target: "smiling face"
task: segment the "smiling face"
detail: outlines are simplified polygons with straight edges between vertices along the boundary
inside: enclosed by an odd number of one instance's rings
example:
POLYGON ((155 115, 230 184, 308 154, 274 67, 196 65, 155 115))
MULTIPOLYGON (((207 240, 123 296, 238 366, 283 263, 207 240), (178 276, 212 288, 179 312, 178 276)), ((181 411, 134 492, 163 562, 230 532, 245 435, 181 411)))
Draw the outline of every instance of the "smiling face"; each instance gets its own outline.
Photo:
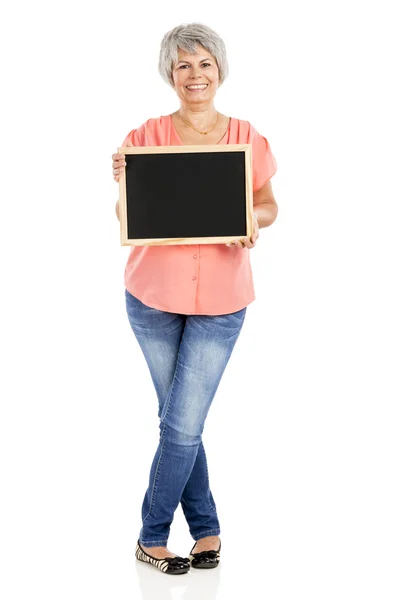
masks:
POLYGON ((174 65, 172 73, 173 77, 175 90, 179 98, 186 104, 206 104, 212 101, 218 88, 219 82, 219 72, 217 64, 215 60, 208 51, 201 46, 197 45, 195 55, 189 53, 185 50, 179 49, 178 56, 178 62, 174 65))

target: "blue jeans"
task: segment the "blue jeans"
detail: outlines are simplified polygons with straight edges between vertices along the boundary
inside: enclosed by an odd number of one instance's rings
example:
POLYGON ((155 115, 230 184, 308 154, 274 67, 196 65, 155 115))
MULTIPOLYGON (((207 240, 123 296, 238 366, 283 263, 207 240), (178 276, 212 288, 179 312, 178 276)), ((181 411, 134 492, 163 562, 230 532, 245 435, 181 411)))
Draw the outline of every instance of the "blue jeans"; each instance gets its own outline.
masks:
POLYGON ((222 376, 242 327, 247 307, 230 314, 212 316, 204 315, 185 315, 162 311, 145 305, 125 288, 126 306, 129 322, 146 359, 157 395, 160 434, 158 446, 150 470, 149 485, 142 504, 142 526, 139 536, 140 543, 145 547, 166 546, 175 510, 180 503, 194 541, 210 535, 220 535, 220 529, 215 503, 210 489, 205 449, 201 439, 206 417, 222 376))

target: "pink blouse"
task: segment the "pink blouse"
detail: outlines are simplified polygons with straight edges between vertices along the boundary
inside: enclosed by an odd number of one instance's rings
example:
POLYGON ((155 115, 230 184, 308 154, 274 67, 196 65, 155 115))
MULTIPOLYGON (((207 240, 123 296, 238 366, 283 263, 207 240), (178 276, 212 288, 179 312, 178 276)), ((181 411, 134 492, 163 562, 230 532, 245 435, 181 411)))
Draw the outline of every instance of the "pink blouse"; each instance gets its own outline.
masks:
MULTIPOLYGON (((255 300, 254 287, 248 248, 228 247, 224 244, 141 246, 132 246, 129 255, 124 274, 124 283, 127 290, 149 307, 169 312, 188 315, 218 315, 232 313, 240 310, 255 300)), ((276 173, 277 165, 267 140, 247 121, 231 118, 228 128, 219 144, 252 144, 253 180, 253 191, 258 190, 276 173)), ((127 135, 121 146, 134 146, 183 145, 174 127, 171 115, 150 119, 127 135)))

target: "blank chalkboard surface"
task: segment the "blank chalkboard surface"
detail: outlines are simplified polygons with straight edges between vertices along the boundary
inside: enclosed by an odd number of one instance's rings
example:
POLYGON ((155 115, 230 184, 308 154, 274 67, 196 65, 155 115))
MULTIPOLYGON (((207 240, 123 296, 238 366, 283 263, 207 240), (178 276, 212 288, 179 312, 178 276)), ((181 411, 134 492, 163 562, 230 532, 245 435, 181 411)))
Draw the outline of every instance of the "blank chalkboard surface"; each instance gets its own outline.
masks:
POLYGON ((239 145, 167 146, 145 147, 122 147, 117 150, 125 155, 126 167, 120 178, 120 207, 121 245, 144 245, 224 243, 252 235, 253 200, 252 189, 251 144, 239 145))

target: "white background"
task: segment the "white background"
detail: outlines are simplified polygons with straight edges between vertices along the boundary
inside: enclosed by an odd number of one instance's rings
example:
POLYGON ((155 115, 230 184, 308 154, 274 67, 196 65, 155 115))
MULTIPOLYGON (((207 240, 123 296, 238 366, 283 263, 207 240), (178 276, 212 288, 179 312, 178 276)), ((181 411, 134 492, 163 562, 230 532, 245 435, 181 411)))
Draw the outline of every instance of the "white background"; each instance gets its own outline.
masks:
MULTIPOLYGON (((64 2, 14 2, 1 13, 2 88, 1 99, 1 341, 2 347, 1 406, 1 596, 6 600, 30 597, 52 598, 229 600, 233 598, 310 599, 399 599, 399 338, 399 159, 398 28, 394 16, 394 2, 260 2, 164 3, 72 1, 64 2), (147 367, 125 314, 123 274, 129 248, 120 246, 119 227, 114 210, 119 188, 112 178, 111 157, 129 131, 151 117, 169 114, 180 106, 174 92, 157 73, 159 45, 163 34, 178 24, 196 21, 210 25, 223 37, 227 48, 231 74, 215 96, 219 112, 250 121, 269 141, 279 168, 271 183, 280 209, 273 226, 263 229, 251 255, 257 300, 249 306, 244 327, 209 413, 204 434, 213 492, 221 521, 222 558, 220 568, 172 578, 134 560, 134 550, 140 527, 140 509, 158 439, 157 399, 147 367)), ((193 544, 180 508, 176 512, 168 546, 171 551, 186 556, 193 544)))

